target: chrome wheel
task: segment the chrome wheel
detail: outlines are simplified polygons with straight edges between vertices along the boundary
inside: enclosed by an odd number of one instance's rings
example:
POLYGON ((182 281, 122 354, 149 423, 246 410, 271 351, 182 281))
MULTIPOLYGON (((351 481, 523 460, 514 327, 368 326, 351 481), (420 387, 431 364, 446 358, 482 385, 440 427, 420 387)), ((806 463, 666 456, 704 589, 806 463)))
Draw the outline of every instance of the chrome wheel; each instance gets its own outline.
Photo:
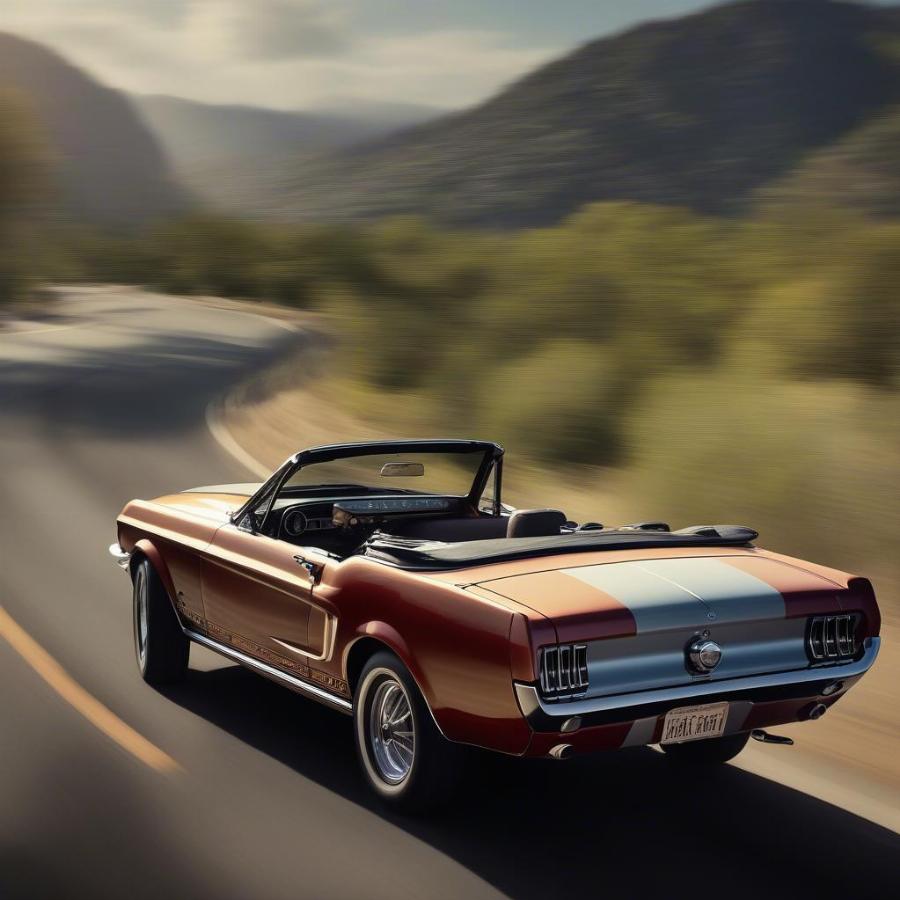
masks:
POLYGON ((399 785, 409 776, 415 756, 415 729, 410 701, 405 689, 397 680, 389 677, 384 679, 376 686, 369 710, 368 721, 369 740, 373 761, 381 778, 390 785, 399 785))
POLYGON ((148 587, 146 574, 142 566, 136 573, 134 589, 135 607, 135 636, 136 648, 139 662, 142 668, 146 659, 148 635, 148 587))

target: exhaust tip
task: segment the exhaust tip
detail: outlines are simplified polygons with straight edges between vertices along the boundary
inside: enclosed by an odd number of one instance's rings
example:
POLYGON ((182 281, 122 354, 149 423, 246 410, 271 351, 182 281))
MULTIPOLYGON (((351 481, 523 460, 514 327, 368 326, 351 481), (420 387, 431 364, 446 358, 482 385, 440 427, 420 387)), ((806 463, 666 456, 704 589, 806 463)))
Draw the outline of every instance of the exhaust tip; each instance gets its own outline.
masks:
POLYGON ((792 746, 795 742, 789 737, 771 734, 762 729, 755 729, 751 731, 751 737, 755 740, 764 743, 776 744, 786 746, 792 746))
POLYGON ((566 759, 570 757, 574 754, 574 748, 569 744, 558 744, 549 751, 549 754, 552 758, 560 760, 566 759))
POLYGON ((811 720, 816 720, 822 717, 827 710, 827 706, 821 703, 817 703, 811 708, 808 714, 808 718, 811 720))

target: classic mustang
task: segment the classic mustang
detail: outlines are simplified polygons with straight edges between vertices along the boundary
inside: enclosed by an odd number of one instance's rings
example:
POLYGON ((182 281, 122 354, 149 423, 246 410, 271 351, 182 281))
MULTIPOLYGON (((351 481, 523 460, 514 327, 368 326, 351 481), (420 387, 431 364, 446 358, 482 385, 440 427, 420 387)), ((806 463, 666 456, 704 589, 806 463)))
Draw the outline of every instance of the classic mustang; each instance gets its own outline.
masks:
POLYGON ((118 542, 110 548, 133 582, 135 652, 141 674, 152 685, 184 678, 191 640, 354 718, 357 750, 366 780, 382 798, 405 809, 418 808, 448 794, 464 744, 512 755, 562 758, 593 751, 658 743, 673 762, 712 765, 739 754, 751 735, 763 741, 791 743, 762 729, 778 724, 817 719, 867 671, 879 650, 880 616, 870 581, 755 547, 755 531, 739 526, 698 526, 671 531, 665 523, 642 523, 613 528, 572 522, 558 509, 511 509, 501 502, 503 449, 488 441, 432 440, 336 445, 305 450, 288 459, 264 484, 205 487, 126 505, 118 520, 118 542))

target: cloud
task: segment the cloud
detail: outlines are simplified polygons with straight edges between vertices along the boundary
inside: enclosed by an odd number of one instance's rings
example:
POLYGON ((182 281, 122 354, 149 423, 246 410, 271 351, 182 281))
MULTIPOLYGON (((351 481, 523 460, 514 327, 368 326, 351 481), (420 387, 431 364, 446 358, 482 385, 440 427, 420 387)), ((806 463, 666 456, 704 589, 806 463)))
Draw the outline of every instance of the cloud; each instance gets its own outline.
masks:
MULTIPOLYGON (((193 4, 193 0, 4 0, 4 19, 8 20, 10 25, 22 20, 50 25, 66 22, 74 25, 83 18, 109 17, 112 23, 130 20, 134 24, 138 22, 163 27, 176 27, 185 17, 193 4)), ((4 28, 10 27, 4 21, 4 28)))
POLYGON ((469 105, 479 101, 558 53, 556 48, 526 48, 511 46, 507 35, 493 31, 453 29, 398 36, 371 38, 350 57, 322 66, 317 91, 322 95, 348 98, 392 100, 451 108, 469 105))
POLYGON ((253 4, 240 3, 234 22, 234 40, 247 58, 258 60, 279 60, 300 57, 329 57, 346 51, 352 44, 347 28, 346 15, 333 3, 323 3, 310 0, 254 0, 253 4))
POLYGON ((350 48, 352 41, 345 7, 336 0, 193 0, 182 25, 182 38, 201 57, 216 57, 224 64, 246 61, 264 63, 295 59, 337 56, 350 48))
POLYGON ((322 108, 334 101, 411 103, 451 108, 472 104, 559 52, 559 47, 518 47, 510 34, 492 30, 446 29, 364 32, 353 22, 354 0, 4 0, 3 28, 45 42, 105 83, 134 93, 164 93, 215 103, 242 103, 284 108, 322 108))

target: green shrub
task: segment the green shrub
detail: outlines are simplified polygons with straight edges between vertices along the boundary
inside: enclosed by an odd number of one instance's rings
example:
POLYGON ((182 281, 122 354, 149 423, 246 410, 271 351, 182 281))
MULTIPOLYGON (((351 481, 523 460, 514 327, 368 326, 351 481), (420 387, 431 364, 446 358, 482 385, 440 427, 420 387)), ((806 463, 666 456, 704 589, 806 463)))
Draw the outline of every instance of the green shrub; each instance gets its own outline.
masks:
POLYGON ((505 445, 515 448, 517 453, 547 461, 578 462, 604 466, 621 462, 620 420, 629 396, 627 386, 621 383, 620 369, 614 357, 591 343, 574 341, 551 341, 533 353, 498 364, 479 386, 478 407, 481 432, 498 436, 505 445))
POLYGON ((733 522, 754 526, 762 533, 761 544, 851 569, 866 563, 900 581, 894 549, 900 530, 900 396, 849 382, 799 383, 746 371, 726 370, 689 374, 656 382, 640 407, 628 418, 627 439, 633 461, 628 491, 641 499, 648 517, 662 517, 679 524, 733 522))

